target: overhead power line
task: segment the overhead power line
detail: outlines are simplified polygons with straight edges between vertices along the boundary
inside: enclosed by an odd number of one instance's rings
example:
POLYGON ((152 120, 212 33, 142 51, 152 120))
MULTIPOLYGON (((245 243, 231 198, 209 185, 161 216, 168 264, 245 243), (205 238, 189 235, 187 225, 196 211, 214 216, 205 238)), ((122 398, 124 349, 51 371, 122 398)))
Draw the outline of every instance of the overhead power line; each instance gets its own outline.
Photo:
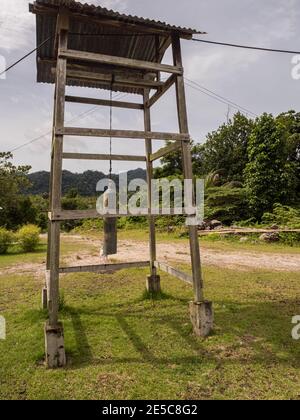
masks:
MULTIPOLYGON (((14 148, 9 151, 12 152, 12 153, 30 145, 38 141, 43 139, 52 134, 52 130, 49 131, 33 139, 14 148)), ((70 123, 74 122, 83 117, 94 112, 98 107, 99 106, 95 106, 84 112, 76 116, 70 120, 65 123, 70 123)), ((128 95, 126 94, 118 93, 114 98, 115 99, 121 99, 128 95)))
POLYGON ((254 117, 258 117, 258 115, 252 111, 238 104, 223 96, 222 96, 215 92, 199 84, 199 83, 185 77, 186 83, 189 87, 193 88, 212 98, 218 101, 227 105, 243 112, 251 115, 254 117))
POLYGON ((192 40, 196 42, 198 42, 216 45, 231 47, 245 49, 251 50, 255 50, 269 52, 280 53, 291 54, 295 55, 300 54, 300 51, 296 51, 279 49, 274 49, 261 47, 244 45, 228 43, 213 41, 206 40, 193 38, 192 40))
POLYGON ((51 36, 48 38, 40 44, 34 49, 29 52, 21 58, 14 63, 8 67, 3 71, 0 73, 0 77, 7 72, 13 68, 21 62, 23 61, 39 49, 44 45, 50 40, 54 37, 52 36, 51 36))

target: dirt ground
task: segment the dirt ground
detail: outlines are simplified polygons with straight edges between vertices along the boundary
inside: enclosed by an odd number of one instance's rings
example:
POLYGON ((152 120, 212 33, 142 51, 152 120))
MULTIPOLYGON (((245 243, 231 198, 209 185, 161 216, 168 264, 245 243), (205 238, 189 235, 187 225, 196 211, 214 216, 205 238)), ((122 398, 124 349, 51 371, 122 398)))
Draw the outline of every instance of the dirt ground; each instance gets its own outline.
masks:
MULTIPOLYGON (((223 268, 235 269, 241 271, 252 269, 262 269, 280 272, 300 272, 300 256, 296 254, 267 253, 255 251, 248 251, 238 250, 234 251, 210 249, 202 245, 201 252, 202 264, 210 266, 215 266, 223 268)), ((100 258, 100 254, 101 242, 96 240, 73 235, 73 236, 64 237, 66 241, 79 242, 84 242, 92 247, 92 251, 80 251, 80 246, 75 254, 64 256, 61 266, 95 265, 107 262, 100 258)), ((128 240, 120 240, 118 246, 119 251, 117 255, 110 257, 110 261, 116 262, 147 261, 149 253, 147 242, 128 240)), ((157 251, 158 260, 172 263, 190 263, 189 246, 187 242, 175 242, 173 243, 159 243, 157 251)), ((17 266, 10 267, 0 270, 0 275, 5 274, 12 274, 20 272, 25 273, 33 272, 37 276, 43 276, 45 264, 32 264, 28 263, 17 266)))

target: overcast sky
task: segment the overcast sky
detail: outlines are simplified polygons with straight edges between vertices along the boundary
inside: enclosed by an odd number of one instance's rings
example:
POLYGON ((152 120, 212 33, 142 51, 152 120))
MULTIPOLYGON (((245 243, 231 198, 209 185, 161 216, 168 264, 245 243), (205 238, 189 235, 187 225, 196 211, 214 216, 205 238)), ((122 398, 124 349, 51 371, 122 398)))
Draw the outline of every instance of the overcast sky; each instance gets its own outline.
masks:
MULTIPOLYGON (((106 6, 125 13, 161 20, 173 24, 195 28, 207 32, 206 39, 219 41, 284 49, 300 50, 300 13, 299 0, 186 0, 181 2, 172 0, 88 0, 92 4, 106 6)), ((243 50, 210 45, 183 40, 183 48, 186 77, 246 108, 257 114, 268 112, 276 114, 291 109, 300 110, 300 80, 296 81, 291 76, 292 67, 290 55, 243 50)), ((31 56, 8 73, 5 80, 0 78, 1 140, 0 151, 10 150, 48 132, 51 128, 53 103, 53 85, 36 84, 35 56, 31 56)), ((0 19, 0 55, 10 64, 35 47, 35 17, 28 12, 28 0, 1 0, 0 19)), ((218 128, 227 118, 228 110, 231 116, 235 110, 187 86, 187 97, 191 137, 202 143, 207 133, 218 128)), ((50 135, 14 153, 14 163, 32 165, 32 171, 49 170, 50 135)), ((174 97, 171 91, 153 111, 152 122, 154 131, 178 132, 174 97)), ((65 140, 65 150, 101 153, 108 152, 108 140, 91 139, 81 140, 77 138, 65 140)), ((142 112, 114 110, 113 128, 143 129, 142 112)), ((76 121, 72 125, 103 128, 109 128, 109 109, 99 108, 97 110, 76 121)), ((113 140, 113 153, 144 154, 144 144, 136 140, 113 140)), ((97 169, 106 172, 109 167, 105 162, 65 162, 64 169, 81 172, 87 169, 97 169)), ((66 111, 66 121, 70 120, 92 107, 69 104, 66 111)), ((114 163, 114 172, 135 168, 136 164, 114 163)), ((108 98, 108 93, 86 90, 90 96, 108 98)), ((87 93, 76 88, 75 93, 87 93)), ((127 96, 127 100, 140 98, 127 96)), ((1 59, 0 66, 4 67, 1 59)))

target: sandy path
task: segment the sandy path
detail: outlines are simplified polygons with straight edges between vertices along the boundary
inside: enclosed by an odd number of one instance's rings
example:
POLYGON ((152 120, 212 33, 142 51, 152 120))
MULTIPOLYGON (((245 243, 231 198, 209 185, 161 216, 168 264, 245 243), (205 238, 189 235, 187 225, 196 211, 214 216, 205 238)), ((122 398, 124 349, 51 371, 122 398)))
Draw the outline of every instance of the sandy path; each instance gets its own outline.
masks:
MULTIPOLYGON (((242 271, 252 269, 262 269, 276 271, 300 271, 300 255, 294 254, 266 253, 251 251, 227 251, 211 249, 201 247, 202 261, 204 265, 241 270, 242 271)), ((97 265, 102 262, 96 249, 100 248, 102 242, 95 240, 73 235, 65 237, 67 241, 78 242, 78 252, 63 258, 63 266, 97 265), (80 251, 80 242, 84 242, 95 246, 95 251, 91 252, 86 251, 80 251)), ((149 251, 147 242, 138 242, 121 240, 119 243, 119 253, 111 258, 114 261, 128 262, 135 261, 143 261, 148 260, 149 251)), ((167 261, 181 263, 190 263, 189 248, 188 243, 159 243, 157 253, 159 261, 167 261)), ((44 264, 24 264, 7 268, 0 270, 0 275, 6 274, 31 273, 39 277, 43 275, 45 268, 44 264)))

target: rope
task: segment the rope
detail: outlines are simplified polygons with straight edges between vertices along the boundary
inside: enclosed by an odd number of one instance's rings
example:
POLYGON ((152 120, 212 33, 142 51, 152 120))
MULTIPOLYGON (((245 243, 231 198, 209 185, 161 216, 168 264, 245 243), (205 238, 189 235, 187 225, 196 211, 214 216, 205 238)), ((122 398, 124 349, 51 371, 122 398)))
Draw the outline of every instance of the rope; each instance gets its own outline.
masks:
MULTIPOLYGON (((113 109, 112 109, 113 91, 114 76, 112 76, 112 78, 110 94, 110 131, 112 130, 113 109)), ((110 137, 110 161, 109 176, 111 180, 112 178, 112 137, 110 137)))

